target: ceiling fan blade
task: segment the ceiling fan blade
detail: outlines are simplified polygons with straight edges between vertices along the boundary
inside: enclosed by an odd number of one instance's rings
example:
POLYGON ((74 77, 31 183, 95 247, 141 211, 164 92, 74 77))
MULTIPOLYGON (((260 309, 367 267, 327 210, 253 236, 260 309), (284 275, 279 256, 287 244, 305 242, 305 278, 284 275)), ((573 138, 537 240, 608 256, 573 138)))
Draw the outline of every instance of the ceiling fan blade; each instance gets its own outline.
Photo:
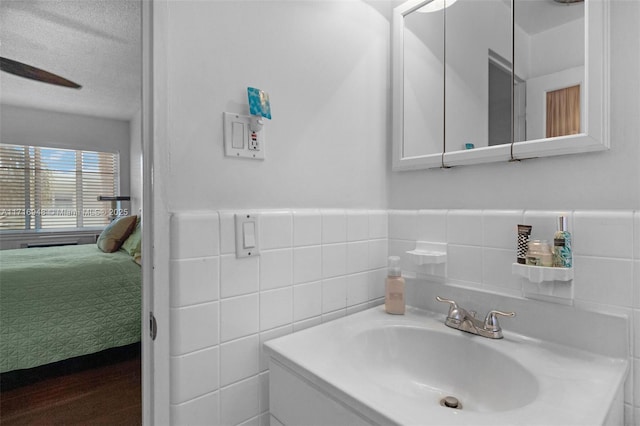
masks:
POLYGON ((2 57, 0 57, 0 70, 22 77, 51 84, 78 89, 82 87, 81 85, 54 74, 26 64, 2 57))

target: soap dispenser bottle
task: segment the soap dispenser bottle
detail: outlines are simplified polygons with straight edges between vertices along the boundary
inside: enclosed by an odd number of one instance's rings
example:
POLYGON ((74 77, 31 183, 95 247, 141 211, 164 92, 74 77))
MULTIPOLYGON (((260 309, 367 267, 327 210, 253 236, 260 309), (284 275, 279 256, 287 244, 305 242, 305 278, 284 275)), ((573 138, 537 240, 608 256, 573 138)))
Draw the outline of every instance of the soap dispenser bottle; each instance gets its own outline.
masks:
POLYGON ((405 282, 401 275, 400 265, 399 267, 400 258, 396 256, 390 256, 388 259, 388 275, 386 280, 385 303, 385 309, 388 314, 392 314, 403 315, 405 312, 405 282))
POLYGON ((558 229, 554 236, 553 259, 553 267, 572 268, 572 263, 571 235, 567 230, 567 218, 561 215, 558 219, 558 229))

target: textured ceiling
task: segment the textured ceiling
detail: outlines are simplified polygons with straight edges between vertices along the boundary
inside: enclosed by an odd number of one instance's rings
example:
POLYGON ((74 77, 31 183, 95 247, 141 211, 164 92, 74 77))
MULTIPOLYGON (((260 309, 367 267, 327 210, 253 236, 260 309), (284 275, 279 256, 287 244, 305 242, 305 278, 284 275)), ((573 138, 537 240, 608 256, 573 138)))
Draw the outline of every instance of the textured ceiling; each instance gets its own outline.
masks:
POLYGON ((70 89, 23 78, 4 72, 0 72, 0 101, 7 104, 111 118, 129 119, 139 110, 141 103, 141 5, 139 0, 0 0, 0 56, 40 68, 61 76, 82 85, 81 89, 70 89))
POLYGON ((579 19, 584 17, 584 2, 567 4, 558 2, 553 0, 515 0, 515 17, 517 25, 530 35, 537 34, 574 20, 579 19))

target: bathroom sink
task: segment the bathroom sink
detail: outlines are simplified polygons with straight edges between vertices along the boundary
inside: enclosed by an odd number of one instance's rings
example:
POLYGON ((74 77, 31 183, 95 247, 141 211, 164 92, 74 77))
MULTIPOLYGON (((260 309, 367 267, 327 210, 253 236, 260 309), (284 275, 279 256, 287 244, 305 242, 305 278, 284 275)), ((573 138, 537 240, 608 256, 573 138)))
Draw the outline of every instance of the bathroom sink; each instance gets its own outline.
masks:
POLYGON ((599 425, 618 422, 623 411, 622 389, 628 366, 625 359, 613 358, 504 331, 504 339, 489 339, 446 327, 442 315, 408 307, 406 315, 387 315, 381 306, 266 342, 264 346, 269 357, 270 405, 272 424, 295 425, 299 424, 352 425, 382 424, 493 425, 599 425))
POLYGON ((538 392, 538 384, 533 374, 517 361, 468 334, 453 335, 445 330, 441 332, 420 327, 404 325, 395 325, 376 328, 357 333, 344 348, 343 361, 352 368, 352 372, 366 370, 377 374, 367 374, 359 380, 397 394, 418 404, 438 403, 443 397, 454 396, 466 411, 507 411, 526 405, 533 401, 538 392))

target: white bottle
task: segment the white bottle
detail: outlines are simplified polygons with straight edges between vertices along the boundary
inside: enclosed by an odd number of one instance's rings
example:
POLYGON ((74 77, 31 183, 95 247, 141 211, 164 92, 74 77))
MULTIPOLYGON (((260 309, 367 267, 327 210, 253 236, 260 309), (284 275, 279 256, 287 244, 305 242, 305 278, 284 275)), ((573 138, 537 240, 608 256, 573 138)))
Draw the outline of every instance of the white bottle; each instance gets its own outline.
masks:
POLYGON ((390 256, 388 259, 388 276, 386 280, 385 303, 385 309, 388 314, 394 314, 403 315, 405 312, 405 282, 401 275, 401 271, 399 266, 400 258, 396 256, 390 256))

